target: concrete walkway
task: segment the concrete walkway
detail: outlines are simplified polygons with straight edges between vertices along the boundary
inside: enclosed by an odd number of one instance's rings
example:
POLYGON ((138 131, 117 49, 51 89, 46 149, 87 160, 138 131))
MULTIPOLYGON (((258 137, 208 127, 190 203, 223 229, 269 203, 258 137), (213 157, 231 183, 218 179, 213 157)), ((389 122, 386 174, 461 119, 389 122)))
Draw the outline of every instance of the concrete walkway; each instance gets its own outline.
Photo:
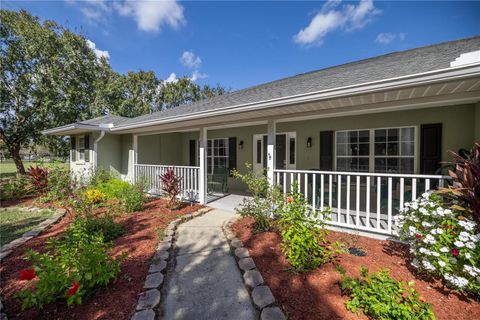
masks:
POLYGON ((234 215, 234 211, 215 209, 205 215, 186 222, 178 227, 173 262, 169 267, 162 292, 162 302, 160 308, 160 319, 175 319, 196 320, 225 319, 248 320, 257 318, 257 313, 252 304, 248 293, 245 287, 233 256, 231 255, 229 246, 221 228, 222 224, 228 220, 234 215))

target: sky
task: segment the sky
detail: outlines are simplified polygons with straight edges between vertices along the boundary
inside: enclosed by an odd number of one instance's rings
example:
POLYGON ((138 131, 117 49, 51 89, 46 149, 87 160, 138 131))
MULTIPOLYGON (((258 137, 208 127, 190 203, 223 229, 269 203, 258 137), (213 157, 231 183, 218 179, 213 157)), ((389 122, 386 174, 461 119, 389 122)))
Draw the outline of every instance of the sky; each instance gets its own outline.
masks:
POLYGON ((113 69, 122 73, 141 70, 153 70, 159 78, 171 81, 186 75, 199 84, 219 85, 235 90, 298 74, 388 53, 472 36, 480 34, 480 1, 423 1, 419 2, 362 0, 353 2, 334 0, 325 2, 317 1, 241 1, 134 1, 58 0, 54 1, 1 1, 2 9, 17 10, 24 9, 43 19, 50 19, 85 36, 97 54, 107 56, 113 69))

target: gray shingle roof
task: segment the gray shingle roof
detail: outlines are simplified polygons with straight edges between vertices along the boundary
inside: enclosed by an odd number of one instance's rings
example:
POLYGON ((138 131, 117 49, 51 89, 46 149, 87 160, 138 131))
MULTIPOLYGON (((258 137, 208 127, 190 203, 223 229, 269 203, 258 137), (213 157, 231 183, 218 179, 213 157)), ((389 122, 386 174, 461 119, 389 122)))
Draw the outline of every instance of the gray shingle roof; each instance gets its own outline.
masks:
POLYGON ((382 80, 442 69, 450 67, 450 63, 463 53, 480 50, 480 36, 474 37, 393 53, 301 74, 244 89, 213 98, 203 100, 190 104, 126 120, 121 125, 133 124, 138 122, 164 118, 197 112, 255 102, 330 89, 382 80))
POLYGON ((110 123, 114 124, 115 126, 118 125, 122 124, 130 120, 132 120, 132 118, 125 117, 114 115, 104 115, 106 116, 102 116, 95 118, 91 119, 77 122, 78 124, 93 125, 107 124, 110 123))

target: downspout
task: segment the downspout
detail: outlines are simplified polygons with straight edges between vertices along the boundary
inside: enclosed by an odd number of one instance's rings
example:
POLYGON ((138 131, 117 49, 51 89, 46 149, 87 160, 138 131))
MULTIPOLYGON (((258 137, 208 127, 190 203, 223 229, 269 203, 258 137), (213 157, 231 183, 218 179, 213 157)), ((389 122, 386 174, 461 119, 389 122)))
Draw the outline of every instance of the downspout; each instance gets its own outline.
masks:
POLYGON ((103 138, 105 135, 105 130, 102 130, 99 137, 94 141, 94 170, 96 171, 98 163, 97 162, 97 152, 98 142, 103 139, 103 138))

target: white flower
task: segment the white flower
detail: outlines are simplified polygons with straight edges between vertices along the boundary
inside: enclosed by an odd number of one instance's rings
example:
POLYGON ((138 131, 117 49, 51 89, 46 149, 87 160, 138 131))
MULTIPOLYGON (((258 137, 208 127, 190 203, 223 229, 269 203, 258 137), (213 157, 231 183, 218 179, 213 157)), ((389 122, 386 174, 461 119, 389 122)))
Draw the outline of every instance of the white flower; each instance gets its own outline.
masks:
POLYGON ((431 255, 437 257, 439 257, 441 255, 437 252, 435 252, 431 251, 431 255))
POLYGON ((472 258, 471 257, 471 254, 468 252, 465 253, 465 258, 468 259, 472 258))
POLYGON ((476 243, 477 242, 479 242, 480 240, 480 232, 479 234, 473 235, 470 236, 471 240, 476 243))
POLYGON ((455 264, 457 263, 457 259, 453 257, 450 257, 449 260, 450 263, 455 264))
POLYGON ((411 265, 416 268, 419 268, 420 264, 419 266, 419 261, 416 259, 414 259, 411 261, 411 265))
POLYGON ((443 248, 440 248, 440 251, 444 253, 451 251, 448 249, 450 248, 445 247, 441 247, 443 248))
POLYGON ((440 260, 439 262, 438 260, 438 264, 442 267, 445 267, 446 265, 446 263, 445 262, 440 260))
POLYGON ((475 227, 476 225, 475 223, 468 220, 461 220, 460 222, 459 220, 459 225, 461 226, 468 231, 472 231, 475 227))
POLYGON ((433 271, 436 270, 435 266, 434 266, 427 260, 423 260, 422 263, 423 267, 427 270, 433 271))
POLYGON ((464 242, 468 241, 470 238, 470 237, 469 233, 468 233, 464 231, 462 231, 459 235, 459 239, 464 242))
POLYGON ((469 274, 470 276, 475 277, 477 276, 480 271, 479 269, 472 266, 466 265, 464 265, 463 270, 465 272, 469 274))
POLYGON ((471 249, 475 249, 475 243, 473 242, 468 242, 464 245, 468 248, 471 249))
POLYGON ((468 284, 468 280, 465 278, 448 274, 445 274, 444 276, 445 280, 446 280, 456 287, 461 288, 463 288, 467 286, 468 284))
POLYGON ((422 225, 424 228, 428 228, 432 226, 433 225, 428 222, 424 221, 423 220, 422 225))
POLYGON ((460 248, 464 247, 464 243, 460 241, 456 240, 454 243, 455 246, 460 248))
POLYGON ((424 243, 431 244, 435 244, 436 242, 435 238, 432 235, 428 234, 423 240, 424 243))

